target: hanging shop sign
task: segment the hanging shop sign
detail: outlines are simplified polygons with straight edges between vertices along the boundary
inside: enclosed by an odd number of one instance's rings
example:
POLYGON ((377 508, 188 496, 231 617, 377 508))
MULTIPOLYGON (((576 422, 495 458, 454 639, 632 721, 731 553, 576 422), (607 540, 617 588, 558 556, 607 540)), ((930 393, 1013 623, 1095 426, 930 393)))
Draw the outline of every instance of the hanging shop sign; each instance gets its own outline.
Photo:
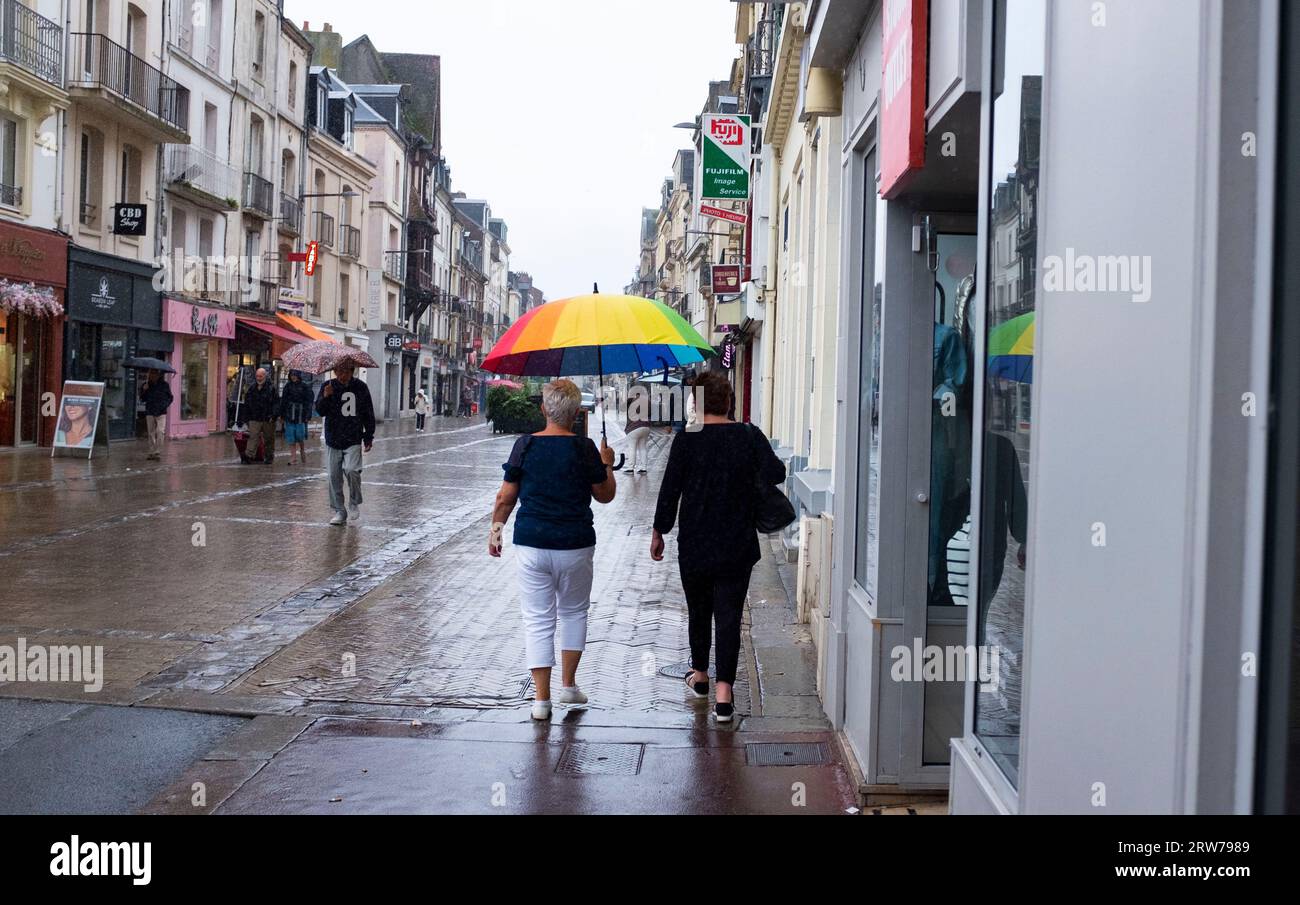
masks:
POLYGON ((301 260, 304 265, 304 275, 313 277, 319 257, 319 244, 317 240, 310 240, 306 251, 302 253, 290 253, 288 257, 289 261, 294 261, 301 260))
POLYGON ((387 333, 385 336, 385 348, 388 350, 401 350, 403 346, 403 336, 399 333, 387 333))
POLYGON ((700 198, 706 200, 748 200, 750 192, 749 178, 750 170, 750 117, 746 115, 722 114, 705 114, 702 118, 702 154, 700 198))
POLYGON ((922 0, 884 0, 880 138, 881 196, 889 200, 903 191, 909 178, 925 164, 925 124, 928 4, 922 0))
POLYGON ((731 369, 734 363, 736 346, 732 339, 729 337, 722 345, 720 358, 721 364, 724 369, 731 369))
POLYGON ((113 209, 113 218, 112 233, 119 235, 143 237, 146 233, 147 205, 136 203, 130 204, 114 204, 113 209))
POLYGON ((701 214, 709 217, 743 225, 748 222, 745 213, 734 211, 705 204, 701 204, 699 209, 701 214))
POLYGON ((718 296, 739 294, 741 290, 741 265, 712 265, 711 272, 711 284, 713 295, 718 296))
POLYGON ((282 312, 301 317, 306 307, 306 293, 291 287, 279 287, 277 308, 282 312))

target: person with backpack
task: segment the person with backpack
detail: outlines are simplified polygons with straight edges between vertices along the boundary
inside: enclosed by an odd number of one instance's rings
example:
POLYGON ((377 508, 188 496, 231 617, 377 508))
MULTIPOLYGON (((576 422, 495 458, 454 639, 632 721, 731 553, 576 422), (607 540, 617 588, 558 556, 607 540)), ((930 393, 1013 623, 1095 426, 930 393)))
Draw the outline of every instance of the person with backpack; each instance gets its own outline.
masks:
POLYGON ((608 504, 614 499, 617 487, 613 471, 614 453, 603 440, 599 452, 591 439, 576 436, 571 429, 581 403, 581 392, 571 380, 559 379, 543 386, 542 407, 547 423, 545 430, 519 438, 504 466, 504 480, 496 498, 488 544, 488 555, 501 557, 504 527, 517 502, 520 506, 514 533, 527 662, 536 692, 531 716, 539 721, 551 718, 551 679, 557 623, 562 655, 562 683, 557 697, 560 703, 581 704, 588 700, 577 686, 576 671, 585 648, 596 539, 590 500, 608 504))
POLYGON ((674 438, 659 493, 649 553, 656 562, 664 559, 665 537, 677 523, 679 571, 687 602, 691 669, 683 676, 690 693, 699 698, 707 697, 709 661, 713 630, 716 623, 715 719, 720 723, 730 723, 734 716, 733 688, 738 667, 742 619, 752 568, 762 558, 757 536, 760 518, 760 486, 769 489, 785 481, 786 469, 759 428, 729 419, 733 391, 725 372, 706 371, 694 380, 694 390, 703 394, 697 429, 680 431, 674 438))

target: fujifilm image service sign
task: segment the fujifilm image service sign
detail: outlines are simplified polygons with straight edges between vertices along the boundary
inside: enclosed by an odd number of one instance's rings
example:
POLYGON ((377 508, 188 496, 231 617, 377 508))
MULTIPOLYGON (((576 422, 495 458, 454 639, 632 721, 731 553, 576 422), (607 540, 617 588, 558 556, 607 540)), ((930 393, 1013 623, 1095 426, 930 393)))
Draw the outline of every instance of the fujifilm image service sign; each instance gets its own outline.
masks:
POLYGON ((747 200, 749 196, 751 125, 749 116, 730 114, 705 114, 702 118, 701 200, 747 200))

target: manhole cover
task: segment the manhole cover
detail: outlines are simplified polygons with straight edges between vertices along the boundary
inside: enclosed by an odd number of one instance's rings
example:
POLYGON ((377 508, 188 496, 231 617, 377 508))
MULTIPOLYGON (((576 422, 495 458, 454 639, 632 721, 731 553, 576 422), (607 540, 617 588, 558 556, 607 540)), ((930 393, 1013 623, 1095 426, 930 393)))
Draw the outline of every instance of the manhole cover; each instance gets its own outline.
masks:
POLYGON ((635 775, 639 773, 644 747, 638 743, 575 743, 567 745, 556 767, 555 773, 570 775, 635 775))
POLYGON ((828 763, 830 758, 829 747, 824 743, 747 743, 746 748, 746 762, 751 766, 802 765, 819 765, 828 763))
MULTIPOLYGON (((684 683, 684 678, 687 672, 692 668, 690 662, 683 662, 673 664, 663 667, 658 670, 658 675, 673 679, 684 683)), ((708 674, 710 678, 715 678, 715 671, 713 667, 709 667, 708 674)))

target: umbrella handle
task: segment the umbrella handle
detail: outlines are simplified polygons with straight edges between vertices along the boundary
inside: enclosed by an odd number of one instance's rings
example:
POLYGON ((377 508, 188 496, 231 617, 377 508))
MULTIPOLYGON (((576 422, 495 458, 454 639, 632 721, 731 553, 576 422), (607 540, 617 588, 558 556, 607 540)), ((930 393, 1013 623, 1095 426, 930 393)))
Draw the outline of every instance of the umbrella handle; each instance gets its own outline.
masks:
POLYGON ((613 468, 616 472, 622 470, 626 457, 625 453, 620 453, 617 463, 613 465, 613 468))

